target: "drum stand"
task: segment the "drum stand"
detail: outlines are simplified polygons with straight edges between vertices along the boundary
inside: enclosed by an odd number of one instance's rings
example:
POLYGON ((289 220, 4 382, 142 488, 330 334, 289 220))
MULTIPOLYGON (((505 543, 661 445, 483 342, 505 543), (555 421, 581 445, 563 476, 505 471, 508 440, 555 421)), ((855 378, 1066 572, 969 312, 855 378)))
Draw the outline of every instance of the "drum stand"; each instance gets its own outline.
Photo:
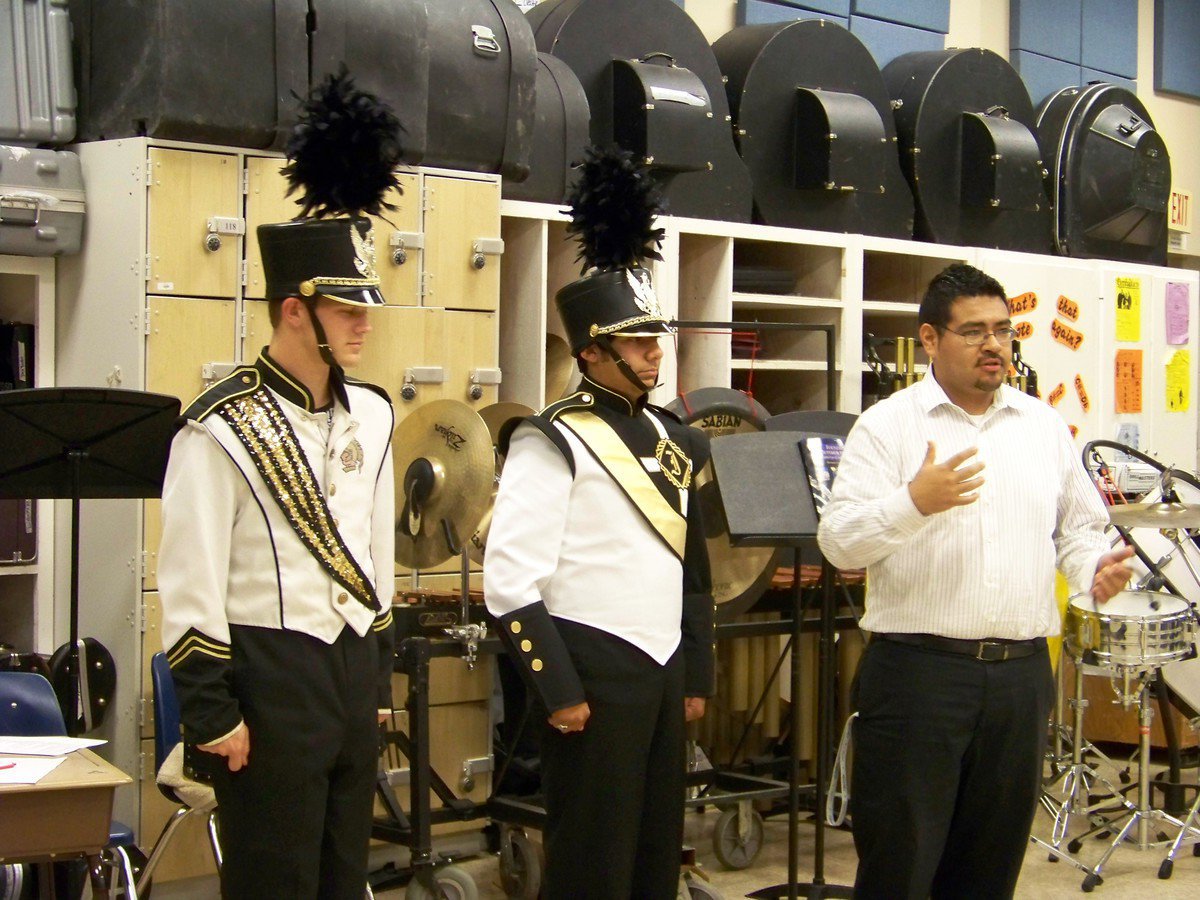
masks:
MULTIPOLYGON (((1076 862, 1078 867, 1088 872, 1081 885, 1083 892, 1091 892, 1097 884, 1102 883, 1102 869, 1119 845, 1129 843, 1139 850, 1146 850, 1166 845, 1166 836, 1160 832, 1155 839, 1151 839, 1151 823, 1156 821, 1169 823, 1180 828, 1180 836, 1175 843, 1181 843, 1183 834, 1189 830, 1200 837, 1200 830, 1191 826, 1161 810, 1152 807, 1150 801, 1151 786, 1149 769, 1151 724, 1154 713, 1151 703, 1148 677, 1141 677, 1138 686, 1139 722, 1138 793, 1136 805, 1123 798, 1121 802, 1127 811, 1114 819, 1102 822, 1070 843, 1076 848, 1086 837, 1103 832, 1115 833, 1116 837, 1091 869, 1076 862)), ((1077 722, 1082 715, 1077 712, 1077 722)), ((1157 666, 1149 671, 1157 672, 1157 666)))
MULTIPOLYGON (((1185 842, 1194 842, 1193 852, 1200 856, 1200 789, 1198 789, 1196 797, 1192 804, 1175 840, 1171 843, 1166 856, 1160 866, 1158 874, 1159 879, 1170 879, 1173 869, 1174 859, 1185 842)), ((1190 722, 1193 731, 1200 735, 1200 716, 1190 722)))
MULTIPOLYGON (((1089 874, 1094 871, 1060 847, 1067 834, 1071 817, 1083 815, 1091 825, 1099 822, 1097 829, 1106 827, 1108 821, 1100 818, 1100 807, 1107 803, 1107 799, 1101 803, 1089 804, 1093 786, 1098 781, 1114 799, 1121 800, 1119 789, 1101 775, 1097 769, 1084 760, 1085 753, 1098 754, 1107 764, 1112 762, 1083 737, 1083 716, 1089 702, 1083 696, 1083 665, 1077 662, 1075 668, 1075 692, 1069 703, 1073 711, 1071 750, 1071 764, 1061 771, 1063 794, 1061 801, 1054 799, 1047 790, 1043 790, 1040 803, 1054 819, 1050 842, 1031 835, 1030 840, 1048 851, 1052 861, 1063 860, 1089 874)), ((1063 758, 1061 751, 1064 728, 1061 724, 1061 697, 1062 665, 1060 661, 1058 680, 1059 686, 1055 728, 1055 767, 1063 758)), ((1072 841, 1069 848, 1078 842, 1072 841)))

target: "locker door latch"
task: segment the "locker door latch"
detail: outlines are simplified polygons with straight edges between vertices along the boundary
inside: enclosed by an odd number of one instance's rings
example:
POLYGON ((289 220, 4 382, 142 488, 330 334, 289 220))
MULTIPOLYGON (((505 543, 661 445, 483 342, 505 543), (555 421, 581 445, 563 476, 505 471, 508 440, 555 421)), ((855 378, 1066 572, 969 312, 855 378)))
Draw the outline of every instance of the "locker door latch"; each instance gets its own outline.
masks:
POLYGON ((237 364, 229 362, 210 362, 201 364, 201 376, 206 386, 226 377, 237 368, 237 364))
POLYGON ((227 217, 215 216, 208 218, 204 245, 206 250, 210 252, 216 252, 222 245, 221 235, 245 235, 245 220, 237 217, 227 217))
POLYGON ((440 384, 446 381, 445 369, 440 366, 425 366, 423 367, 413 367, 406 369, 401 390, 401 398, 406 401, 411 401, 417 398, 417 384, 440 384))
POLYGON ((468 394, 471 400, 478 400, 482 398, 484 385, 497 385, 501 384, 502 374, 499 367, 479 368, 470 370, 468 394))
POLYGON ((424 249, 424 234, 419 232, 414 233, 397 231, 392 231, 389 240, 392 262, 398 266, 406 263, 408 258, 407 251, 411 249, 424 249))
POLYGON ((477 238, 472 243, 472 251, 471 264, 473 268, 478 270, 485 268, 487 256, 499 256, 503 254, 505 246, 503 239, 497 238, 490 239, 484 238, 477 238))

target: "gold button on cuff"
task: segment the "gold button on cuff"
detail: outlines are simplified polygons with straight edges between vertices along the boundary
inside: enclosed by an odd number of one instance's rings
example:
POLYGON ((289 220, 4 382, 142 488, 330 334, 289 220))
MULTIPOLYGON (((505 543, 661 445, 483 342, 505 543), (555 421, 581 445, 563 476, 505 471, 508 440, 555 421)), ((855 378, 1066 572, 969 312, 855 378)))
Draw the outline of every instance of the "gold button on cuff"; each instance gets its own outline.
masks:
POLYGON ((510 625, 510 629, 513 634, 519 634, 522 629, 522 624, 518 621, 513 621, 510 625))
POLYGON ((348 600, 348 593, 343 592, 338 595, 337 600, 337 604, 345 604, 348 600))
POLYGON ((526 639, 521 642, 521 647, 522 651, 529 652, 532 648, 532 642, 526 639))
POLYGON ((543 664, 540 659, 534 658, 531 663, 531 669, 535 672, 539 672, 543 669, 543 664))

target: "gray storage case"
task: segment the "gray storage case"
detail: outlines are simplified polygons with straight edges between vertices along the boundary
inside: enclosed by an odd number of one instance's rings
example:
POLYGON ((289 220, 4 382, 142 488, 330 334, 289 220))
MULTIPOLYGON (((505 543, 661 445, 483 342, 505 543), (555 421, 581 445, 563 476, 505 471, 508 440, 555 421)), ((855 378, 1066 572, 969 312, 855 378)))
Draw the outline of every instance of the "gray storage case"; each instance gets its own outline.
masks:
POLYGON ((72 152, 0 146, 0 254, 31 256, 53 256, 78 253, 80 249, 85 205, 82 171, 79 157, 72 152))
POLYGON ((76 134, 76 94, 73 80, 70 25, 66 0, 7 0, 0 7, 0 65, 0 142, 17 145, 62 144, 70 142, 76 134))

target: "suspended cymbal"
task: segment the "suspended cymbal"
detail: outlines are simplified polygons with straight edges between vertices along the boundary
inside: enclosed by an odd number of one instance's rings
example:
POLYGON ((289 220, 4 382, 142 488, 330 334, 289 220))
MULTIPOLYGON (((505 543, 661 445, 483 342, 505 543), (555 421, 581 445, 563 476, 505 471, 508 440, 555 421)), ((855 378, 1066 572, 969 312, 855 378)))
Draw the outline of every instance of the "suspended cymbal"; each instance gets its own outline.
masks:
POLYGON ((563 397, 578 370, 576 362, 570 351, 570 347, 566 340, 555 334, 547 333, 545 342, 546 360, 545 397, 547 403, 551 403, 563 397))
MULTIPOLYGON (((749 610, 764 592, 775 571, 776 548, 766 547, 734 547, 730 542, 724 509, 710 464, 695 476, 695 484, 705 523, 707 544, 717 619, 726 622, 749 610)), ((769 413, 760 404, 738 391, 725 388, 702 388, 685 394, 667 406, 685 421, 714 438, 729 434, 762 431, 769 413)))
POLYGON ((439 400, 423 405, 406 417, 395 430, 393 443, 396 477, 396 561, 415 569, 427 569, 457 554, 477 527, 487 509, 494 478, 494 448, 485 422, 474 410, 459 401, 439 400))
POLYGON ((1200 505, 1186 506, 1180 503, 1155 502, 1157 503, 1124 504, 1107 507, 1111 524, 1125 528, 1141 527, 1159 529, 1200 529, 1200 505))
MULTIPOLYGON (((487 425, 494 447, 498 441, 500 430, 505 423, 515 418, 524 418, 534 414, 534 410, 522 404, 514 402, 499 402, 480 409, 478 413, 487 425)), ((503 459, 497 451, 494 455, 495 463, 495 475, 488 505, 480 523, 471 537, 468 549, 470 558, 477 563, 482 564, 500 477, 503 465, 503 459)))

